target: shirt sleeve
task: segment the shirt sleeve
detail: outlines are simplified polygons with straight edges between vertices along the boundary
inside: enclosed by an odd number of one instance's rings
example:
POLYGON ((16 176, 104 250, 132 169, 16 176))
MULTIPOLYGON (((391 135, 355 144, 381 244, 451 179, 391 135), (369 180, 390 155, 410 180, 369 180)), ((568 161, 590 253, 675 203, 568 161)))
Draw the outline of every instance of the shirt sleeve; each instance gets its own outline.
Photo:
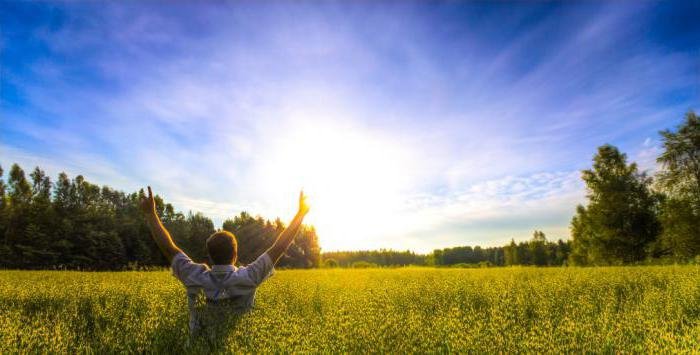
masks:
POLYGON ((266 252, 261 255, 254 261, 246 266, 242 268, 246 274, 250 282, 256 286, 257 286, 267 279, 274 271, 274 264, 268 254, 266 252))
POLYGON ((193 262, 185 253, 181 252, 173 257, 171 266, 172 268, 172 274, 186 286, 201 286, 196 282, 198 274, 202 274, 208 268, 204 265, 193 262))

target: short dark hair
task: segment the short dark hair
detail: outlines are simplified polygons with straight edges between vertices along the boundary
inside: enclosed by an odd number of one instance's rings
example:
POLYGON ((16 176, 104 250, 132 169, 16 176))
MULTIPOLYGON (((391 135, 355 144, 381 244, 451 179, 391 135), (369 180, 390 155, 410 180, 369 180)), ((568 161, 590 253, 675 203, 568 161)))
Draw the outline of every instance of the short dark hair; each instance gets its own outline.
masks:
POLYGON ((212 263, 215 265, 222 265, 233 264, 237 258, 237 242, 235 236, 231 233, 227 231, 219 231, 212 234, 206 241, 207 250, 212 263))

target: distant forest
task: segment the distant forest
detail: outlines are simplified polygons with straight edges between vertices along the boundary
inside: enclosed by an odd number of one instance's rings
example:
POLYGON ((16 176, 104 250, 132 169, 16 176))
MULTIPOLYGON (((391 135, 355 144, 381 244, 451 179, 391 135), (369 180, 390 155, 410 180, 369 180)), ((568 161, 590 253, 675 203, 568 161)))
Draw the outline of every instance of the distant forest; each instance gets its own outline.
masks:
MULTIPOLYGON (((587 204, 578 206, 571 222, 571 240, 549 241, 542 231, 535 231, 531 240, 494 247, 466 246, 438 249, 426 255, 405 251, 383 250, 321 253, 316 232, 312 226, 304 226, 279 266, 300 268, 423 265, 448 266, 499 266, 522 265, 550 266, 569 265, 615 265, 651 262, 700 262, 700 121, 694 112, 689 112, 675 131, 661 131, 663 149, 657 159, 659 169, 654 176, 648 176, 615 147, 610 145, 601 145, 593 158, 593 168, 581 172, 587 191, 587 204)), ((118 270, 168 265, 151 238, 136 203, 144 190, 129 194, 89 183, 81 175, 71 179, 62 172, 55 183, 38 167, 31 172, 28 179, 20 166, 13 164, 5 184, 0 166, 0 268, 118 270)), ((201 213, 175 212, 173 206, 156 196, 158 213, 178 245, 197 261, 206 262, 205 239, 216 230, 212 221, 201 213)), ((223 222, 222 229, 235 233, 239 243, 239 261, 243 264, 249 263, 270 245, 285 225, 278 219, 273 221, 243 212, 223 222)))
POLYGON ((350 267, 391 266, 419 265, 436 266, 482 267, 497 266, 528 265, 541 266, 560 266, 566 264, 571 250, 571 242, 560 240, 553 242, 547 240, 544 233, 540 231, 535 231, 531 240, 517 243, 513 240, 507 245, 499 247, 462 246, 435 250, 428 254, 417 254, 411 251, 380 250, 376 251, 350 251, 326 252, 322 254, 325 267, 350 267))
MULTIPOLYGON (((0 268, 39 269, 69 269, 102 270, 141 269, 156 266, 166 266, 167 262, 153 241, 136 202, 145 192, 126 194, 106 186, 100 187, 88 182, 80 175, 72 179, 62 172, 54 184, 38 166, 31 172, 28 180, 20 165, 13 164, 6 183, 2 179, 3 171, 0 166, 0 259, 0 268)), ((215 230, 213 222, 201 213, 177 213, 171 205, 156 195, 157 212, 177 244, 195 261, 207 262, 205 241, 215 230)), ((285 225, 279 219, 272 221, 242 213, 225 221, 222 228, 236 234, 239 245, 239 262, 247 265, 271 245, 285 225)), ((319 265, 319 250, 317 234, 312 226, 303 226, 294 243, 280 262, 280 267, 314 267, 319 265)))

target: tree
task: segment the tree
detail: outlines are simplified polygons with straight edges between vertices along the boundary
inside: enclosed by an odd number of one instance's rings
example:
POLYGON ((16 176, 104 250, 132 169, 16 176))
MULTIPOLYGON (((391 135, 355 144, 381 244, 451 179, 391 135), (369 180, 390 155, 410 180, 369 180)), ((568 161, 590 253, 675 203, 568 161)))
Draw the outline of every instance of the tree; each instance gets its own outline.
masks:
POLYGON ((531 260, 533 264, 539 266, 543 266, 548 265, 549 261, 547 250, 547 242, 544 232, 536 230, 533 235, 533 239, 529 242, 528 248, 531 256, 531 260))
POLYGON ((26 179, 24 171, 18 164, 12 164, 8 182, 10 189, 9 198, 10 196, 10 202, 12 206, 25 206, 29 204, 32 196, 31 186, 26 179))
POLYGON ((3 179, 2 179, 4 171, 0 165, 0 213, 4 210, 6 203, 5 199, 5 195, 6 187, 3 179))
MULTIPOLYGON (((8 244, 8 240, 6 238, 7 212, 6 187, 3 177, 4 171, 0 165, 0 260, 8 260, 12 258, 11 251, 8 244)), ((0 261, 0 265, 6 262, 0 261)))
POLYGON ((651 180, 643 173, 639 173, 636 164, 627 164, 625 155, 614 146, 605 145, 598 148, 598 152, 594 158, 593 169, 582 171, 582 176, 587 188, 588 207, 579 206, 571 223, 574 248, 573 262, 587 264, 615 264, 639 261, 647 256, 649 246, 657 237, 660 231, 660 224, 657 218, 658 196, 652 193, 650 189, 651 180))
POLYGON ((660 240, 661 254, 669 254, 680 259, 687 259, 700 254, 700 120, 694 112, 689 112, 686 116, 684 123, 679 125, 676 132, 665 130, 660 133, 663 139, 664 150, 656 161, 662 165, 662 169, 658 174, 657 186, 667 195, 662 204, 660 218, 663 226, 663 230, 660 240))
MULTIPOLYGON (((267 220, 259 216, 255 218, 246 212, 242 212, 232 219, 224 221, 222 228, 234 234, 238 242, 239 263, 244 265, 251 262, 272 245, 277 237, 285 228, 284 223, 278 218, 274 221, 267 220)), ((320 263, 320 249, 315 229, 311 226, 302 225, 293 243, 279 262, 279 267, 292 267, 301 268, 318 267, 320 263)))
POLYGON ((520 260, 518 258, 517 248, 517 244, 515 243, 514 239, 511 239, 511 242, 506 246, 504 248, 505 265, 509 266, 513 265, 517 265, 520 264, 520 260))
POLYGON ((582 205, 578 205, 576 209, 576 213, 572 219, 571 224, 571 232, 573 241, 572 246, 572 250, 569 262, 574 265, 585 265, 592 264, 597 260, 603 259, 600 255, 596 255, 597 249, 591 245, 593 233, 591 229, 592 223, 588 217, 588 210, 582 205))
POLYGON ((190 212, 187 217, 187 223, 189 227, 189 232, 187 238, 188 244, 187 244, 190 257, 200 262, 208 261, 208 254, 206 250, 206 241, 209 236, 215 232, 215 230, 212 220, 200 213, 194 213, 190 212))
POLYGON ((297 261, 293 266, 297 267, 310 268, 320 266, 320 248, 318 242, 318 237, 315 228, 312 226, 301 226, 299 233, 294 242, 287 252, 291 256, 296 256, 297 261))
POLYGON ((553 265, 567 265, 567 260, 569 256, 571 251, 570 242, 568 241, 564 242, 563 240, 559 239, 556 244, 552 243, 553 246, 555 244, 554 251, 549 254, 552 258, 553 265))
POLYGON ((13 163, 8 178, 8 204, 5 210, 6 216, 5 237, 6 245, 11 251, 7 261, 3 260, 2 263, 12 263, 22 259, 22 253, 15 248, 22 243, 25 235, 25 231, 29 222, 29 208, 31 203, 32 197, 31 185, 27 181, 24 171, 19 165, 13 163))

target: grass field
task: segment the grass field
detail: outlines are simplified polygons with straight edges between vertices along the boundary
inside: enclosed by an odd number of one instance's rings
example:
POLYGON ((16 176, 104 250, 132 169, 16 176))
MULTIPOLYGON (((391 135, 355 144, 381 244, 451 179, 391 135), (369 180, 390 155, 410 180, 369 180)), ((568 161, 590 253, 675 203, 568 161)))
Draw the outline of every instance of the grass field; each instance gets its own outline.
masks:
POLYGON ((258 292, 256 309, 240 318, 232 319, 221 339, 212 341, 205 337, 191 340, 188 334, 186 299, 180 284, 166 272, 136 272, 102 273, 0 271, 0 353, 45 351, 70 353, 207 351, 236 352, 420 352, 505 351, 567 352, 571 351, 700 352, 700 266, 666 266, 662 267, 445 269, 417 268, 391 269, 278 271, 258 292))

